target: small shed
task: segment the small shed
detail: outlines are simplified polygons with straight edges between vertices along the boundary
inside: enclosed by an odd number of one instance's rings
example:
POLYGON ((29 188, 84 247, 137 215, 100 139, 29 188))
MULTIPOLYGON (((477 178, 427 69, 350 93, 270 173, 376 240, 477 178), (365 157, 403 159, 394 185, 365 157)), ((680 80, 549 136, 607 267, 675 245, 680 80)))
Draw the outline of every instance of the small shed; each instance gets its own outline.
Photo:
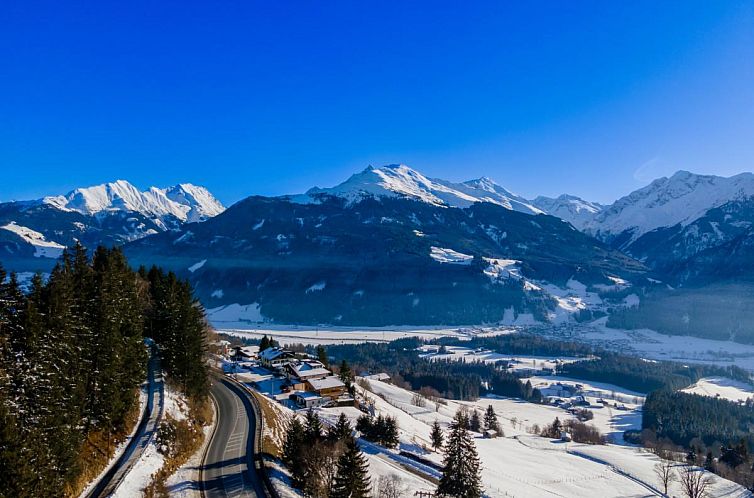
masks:
POLYGON ((572 437, 570 433, 566 431, 562 431, 560 435, 560 437, 561 441, 566 442, 570 442, 572 441, 572 437))
POLYGON ((492 429, 489 429, 484 431, 483 435, 485 439, 491 439, 496 438, 498 437, 498 433, 497 431, 492 429))

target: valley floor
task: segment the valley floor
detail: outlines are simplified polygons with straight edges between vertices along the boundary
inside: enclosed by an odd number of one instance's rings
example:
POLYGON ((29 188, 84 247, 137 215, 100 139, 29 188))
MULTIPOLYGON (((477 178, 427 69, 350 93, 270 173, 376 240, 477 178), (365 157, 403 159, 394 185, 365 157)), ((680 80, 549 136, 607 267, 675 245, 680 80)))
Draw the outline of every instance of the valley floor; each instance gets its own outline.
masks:
POLYGON ((634 330, 613 329, 606 327, 604 318, 590 323, 578 324, 573 323, 548 326, 541 325, 524 327, 502 326, 434 327, 399 327, 381 328, 292 326, 261 324, 253 325, 238 323, 232 328, 218 328, 219 332, 240 337, 259 338, 265 335, 275 338, 282 344, 338 344, 368 342, 385 342, 406 337, 418 337, 428 339, 447 337, 467 338, 523 332, 530 332, 555 339, 585 343, 626 354, 632 354, 643 358, 725 366, 735 365, 754 372, 754 345, 684 336, 667 336, 648 329, 634 330))

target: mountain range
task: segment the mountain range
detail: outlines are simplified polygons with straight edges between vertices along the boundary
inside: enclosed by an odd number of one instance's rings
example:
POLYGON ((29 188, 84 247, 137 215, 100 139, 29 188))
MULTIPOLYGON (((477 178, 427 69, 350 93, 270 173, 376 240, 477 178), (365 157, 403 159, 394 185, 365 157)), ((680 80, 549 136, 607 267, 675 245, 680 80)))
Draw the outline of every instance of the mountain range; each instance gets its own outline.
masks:
POLYGON ((123 179, 111 183, 76 189, 64 195, 46 197, 34 200, 0 203, 0 260, 9 268, 19 272, 49 271, 65 247, 78 241, 88 247, 95 247, 100 244, 109 245, 121 245, 140 238, 180 227, 184 223, 203 221, 222 212, 225 208, 204 188, 185 183, 163 189, 153 187, 143 192, 123 179))
MULTIPOLYGON (((735 297, 750 285, 754 259, 754 174, 745 173, 728 178, 680 171, 669 178, 661 178, 607 206, 572 196, 523 198, 486 177, 458 183, 427 177, 403 164, 366 168, 335 187, 311 189, 302 194, 276 197, 251 196, 226 209, 205 189, 188 184, 142 192, 125 181, 78 189, 62 196, 0 204, 0 259, 6 267, 20 271, 48 271, 63 247, 77 240, 88 246, 122 244, 134 263, 158 263, 190 279, 216 320, 270 320, 285 323, 328 323, 358 325, 509 323, 532 323, 595 319, 607 315, 624 325, 653 325, 652 317, 665 311, 648 312, 649 304, 674 303, 678 317, 665 319, 664 329, 698 334, 688 317, 707 309, 697 301, 695 310, 681 310, 685 295, 703 296, 706 286, 736 288, 735 297)), ((736 313, 745 313, 747 298, 737 300, 736 313)), ((741 337, 740 332, 725 329, 724 334, 741 337)))

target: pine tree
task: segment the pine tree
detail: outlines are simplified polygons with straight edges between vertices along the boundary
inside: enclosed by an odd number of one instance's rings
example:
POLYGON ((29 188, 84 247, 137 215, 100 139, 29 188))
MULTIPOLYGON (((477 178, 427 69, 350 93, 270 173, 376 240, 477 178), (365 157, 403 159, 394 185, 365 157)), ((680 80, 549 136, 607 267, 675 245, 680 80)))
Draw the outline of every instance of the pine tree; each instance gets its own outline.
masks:
POLYGON ((165 370, 190 394, 201 395, 206 384, 205 337, 204 313, 188 284, 156 268, 133 272, 119 249, 98 248, 90 261, 84 248, 79 244, 72 250, 66 250, 45 284, 39 275, 33 277, 28 297, 22 292, 14 274, 8 280, 0 267, 0 469, 0 496, 60 496, 80 478, 83 443, 89 434, 98 432, 109 445, 110 435, 124 430, 126 416, 137 400, 137 390, 145 375, 146 350, 142 338, 148 334, 161 344, 165 370))
POLYGON ((310 408, 306 413, 305 436, 305 441, 307 445, 311 445, 321 440, 323 429, 321 421, 317 413, 316 413, 310 408))
POLYGON ((469 420, 469 429, 475 432, 480 432, 481 428, 481 422, 479 414, 477 410, 473 410, 471 416, 469 420))
POLYGON ((259 351, 261 352, 271 347, 269 338, 268 338, 266 334, 265 334, 261 340, 260 343, 259 347, 259 351))
POLYGON ((380 443, 387 448, 394 448, 398 446, 399 442, 399 437, 397 421, 395 417, 386 416, 383 420, 380 437, 380 443))
POLYGON ((329 361, 325 347, 321 345, 318 345, 316 349, 317 356, 319 361, 326 367, 324 368, 329 368, 329 361))
POLYGON ((437 490, 437 496, 467 498, 480 498, 482 494, 480 467, 480 462, 473 439, 466 427, 467 420, 464 413, 458 412, 451 426, 451 431, 446 444, 446 451, 441 478, 437 490))
POLYGON ((433 424, 430 436, 433 450, 437 451, 442 448, 444 441, 444 435, 439 423, 436 419, 433 424))
POLYGON ((350 367, 344 358, 340 366, 339 373, 339 377, 342 382, 350 389, 351 384, 353 380, 353 375, 350 367))
POLYGON ((360 432, 362 436, 369 440, 373 440, 374 434, 374 423, 373 418, 366 414, 364 414, 359 416, 356 423, 356 430, 360 432))
POLYGON ((328 430, 327 438, 332 443, 336 443, 340 441, 344 441, 352 436, 352 428, 345 414, 341 413, 335 425, 330 427, 328 430))
POLYGON ((496 414, 492 405, 488 405, 488 407, 485 413, 484 420, 484 424, 485 430, 493 430, 499 432, 500 428, 496 414))
POLYGON ((335 476, 332 489, 330 493, 330 498, 365 498, 370 497, 370 490, 371 490, 368 464, 364 456, 361 452, 355 439, 349 438, 346 443, 346 448, 343 454, 339 457, 337 467, 337 472, 335 476))
POLYGON ((289 470, 291 474, 293 486, 300 489, 305 485, 305 475, 304 456, 303 456, 305 440, 305 430, 298 418, 294 416, 288 426, 286 433, 286 438, 283 446, 282 459, 289 470))

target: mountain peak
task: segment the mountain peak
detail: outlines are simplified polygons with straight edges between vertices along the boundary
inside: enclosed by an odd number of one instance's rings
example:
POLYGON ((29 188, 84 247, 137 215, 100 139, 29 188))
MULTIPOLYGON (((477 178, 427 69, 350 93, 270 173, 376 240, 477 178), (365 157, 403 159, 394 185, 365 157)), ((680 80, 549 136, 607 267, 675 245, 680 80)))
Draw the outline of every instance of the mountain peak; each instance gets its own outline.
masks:
POLYGON ((530 214, 538 214, 542 212, 524 199, 508 191, 487 177, 460 183, 455 183, 440 179, 428 178, 418 171, 404 164, 390 164, 377 168, 369 167, 340 184, 330 188, 312 188, 304 194, 292 197, 292 201, 303 203, 316 202, 323 196, 332 196, 344 198, 351 202, 357 202, 366 197, 406 197, 439 206, 460 207, 467 207, 476 202, 491 202, 510 209, 530 214))
POLYGON ((598 215, 588 228, 591 232, 610 237, 627 231, 631 232, 631 243, 642 235, 658 228, 674 226, 678 224, 685 225, 699 218, 710 209, 718 207, 733 200, 754 196, 754 174, 744 173, 729 177, 697 174, 680 169, 669 178, 660 178, 618 200, 598 215))
POLYGON ((548 214, 558 217, 570 223, 575 227, 582 230, 593 218, 598 213, 604 208, 598 203, 587 201, 577 196, 566 194, 561 194, 557 198, 553 198, 542 196, 538 197, 531 203, 548 214))
POLYGON ((87 215, 93 215, 105 211, 132 211, 159 219, 166 216, 173 216, 182 221, 200 221, 216 215, 225 209, 205 188, 186 183, 167 188, 151 187, 143 192, 126 180, 119 179, 112 182, 75 189, 65 195, 49 196, 37 201, 65 211, 74 211, 87 215))

